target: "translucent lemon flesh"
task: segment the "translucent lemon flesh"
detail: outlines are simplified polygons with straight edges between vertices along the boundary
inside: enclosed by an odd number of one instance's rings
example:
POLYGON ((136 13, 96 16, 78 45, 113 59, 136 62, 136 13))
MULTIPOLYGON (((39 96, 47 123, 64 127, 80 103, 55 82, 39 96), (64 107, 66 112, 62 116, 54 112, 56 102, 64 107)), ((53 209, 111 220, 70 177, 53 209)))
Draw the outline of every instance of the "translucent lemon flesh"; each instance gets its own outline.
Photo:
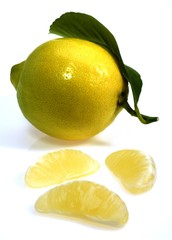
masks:
POLYGON ((35 204, 35 209, 40 212, 45 213, 54 213, 68 215, 75 217, 84 218, 117 227, 123 226, 128 220, 128 212, 127 208, 125 204, 118 195, 113 192, 109 190, 104 186, 88 181, 75 181, 62 185, 58 186, 48 191, 38 198, 35 204))
POLYGON ((156 167, 154 162, 152 158, 144 153, 140 151, 136 150, 119 150, 121 151, 114 152, 107 157, 106 159, 106 163, 108 167, 115 175, 121 182, 126 189, 131 192, 135 194, 141 193, 150 190, 154 184, 156 176, 156 167))
POLYGON ((84 176, 89 175, 95 172, 99 169, 99 163, 86 154, 79 150, 65 149, 66 150, 61 150, 59 151, 46 154, 39 159, 36 163, 36 164, 30 167, 27 171, 25 175, 25 181, 28 186, 33 187, 43 187, 64 182, 64 181, 84 176))

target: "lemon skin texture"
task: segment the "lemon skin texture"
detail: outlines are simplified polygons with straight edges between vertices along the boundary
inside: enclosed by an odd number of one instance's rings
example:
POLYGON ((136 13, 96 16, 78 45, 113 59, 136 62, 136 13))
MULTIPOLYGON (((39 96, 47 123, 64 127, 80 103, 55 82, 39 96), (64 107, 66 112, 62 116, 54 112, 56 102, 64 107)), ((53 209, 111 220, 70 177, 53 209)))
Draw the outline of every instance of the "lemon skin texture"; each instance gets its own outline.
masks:
POLYGON ((13 79, 14 72, 18 78, 12 82, 16 86, 18 102, 22 112, 32 125, 43 132, 51 136, 62 139, 71 140, 82 140, 93 136, 97 134, 107 127, 115 118, 122 108, 118 104, 121 94, 126 91, 126 85, 119 70, 116 62, 109 52, 97 44, 85 40, 70 38, 63 38, 47 41, 34 50, 28 57, 25 62, 22 62, 22 67, 16 65, 12 68, 11 75, 11 79, 13 79), (20 72, 15 73, 15 68, 19 69, 20 72))

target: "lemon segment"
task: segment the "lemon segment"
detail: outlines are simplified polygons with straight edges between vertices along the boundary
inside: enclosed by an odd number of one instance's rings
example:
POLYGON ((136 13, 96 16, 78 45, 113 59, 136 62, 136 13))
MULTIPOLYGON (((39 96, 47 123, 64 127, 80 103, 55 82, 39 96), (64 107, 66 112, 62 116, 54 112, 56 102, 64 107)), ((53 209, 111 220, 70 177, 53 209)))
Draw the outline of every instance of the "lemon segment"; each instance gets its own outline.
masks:
POLYGON ((99 169, 99 163, 86 154, 78 150, 67 149, 63 150, 60 150, 55 152, 51 152, 42 156, 33 166, 29 167, 25 175, 25 181, 28 186, 37 188, 39 187, 43 187, 61 183, 65 181, 85 176, 89 175, 95 172, 99 169))
POLYGON ((115 227, 120 227, 124 225, 128 220, 128 212, 127 208, 125 204, 118 195, 111 191, 106 188, 105 186, 88 181, 75 181, 69 183, 58 186, 48 191, 39 197, 35 204, 35 208, 38 212, 45 213, 53 213, 67 215, 75 217, 87 219, 91 220, 105 224, 111 225, 115 227))
POLYGON ((153 186, 155 181, 156 175, 156 167, 152 157, 138 150, 131 150, 127 149, 125 150, 121 150, 114 152, 107 157, 105 161, 106 161, 107 166, 112 172, 121 182, 126 189, 130 192, 136 194, 142 193, 147 191, 151 189, 153 186))

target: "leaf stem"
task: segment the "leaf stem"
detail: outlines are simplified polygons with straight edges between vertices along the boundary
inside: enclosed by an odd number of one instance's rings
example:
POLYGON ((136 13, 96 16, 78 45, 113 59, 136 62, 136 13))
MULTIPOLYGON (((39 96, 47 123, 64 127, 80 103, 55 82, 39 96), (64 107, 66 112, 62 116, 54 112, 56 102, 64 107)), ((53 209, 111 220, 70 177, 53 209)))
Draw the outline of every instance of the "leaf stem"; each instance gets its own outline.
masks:
POLYGON ((126 101, 122 103, 122 107, 131 115, 135 117, 138 117, 140 121, 144 124, 147 124, 158 121, 159 120, 158 117, 152 117, 141 114, 140 113, 137 105, 135 105, 135 110, 132 109, 127 101, 126 101))

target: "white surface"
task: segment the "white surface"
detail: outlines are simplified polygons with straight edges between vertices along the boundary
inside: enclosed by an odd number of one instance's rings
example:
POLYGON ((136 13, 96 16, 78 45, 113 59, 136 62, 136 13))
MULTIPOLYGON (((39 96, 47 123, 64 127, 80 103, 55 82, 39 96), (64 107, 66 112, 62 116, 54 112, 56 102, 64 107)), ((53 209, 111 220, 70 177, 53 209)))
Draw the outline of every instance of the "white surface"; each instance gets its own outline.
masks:
POLYGON ((172 240, 172 234, 172 202, 171 185, 172 181, 171 136, 172 132, 171 122, 172 118, 171 109, 171 63, 172 49, 171 45, 172 1, 168 0, 119 1, 83 0, 65 0, 61 1, 53 0, 35 1, 7 0, 0 3, 0 29, 1 33, 0 50, 0 187, 1 191, 0 204, 0 240, 57 239, 65 239, 86 240, 90 239, 109 240, 123 240, 127 239, 138 240, 172 240), (33 128, 24 118, 19 109, 14 90, 11 84, 9 75, 11 66, 25 59, 32 50, 43 42, 56 37, 48 34, 50 24, 58 17, 66 11, 76 11, 91 14, 103 23, 116 37, 124 62, 140 72, 144 83, 139 105, 142 112, 148 115, 159 116, 160 121, 149 125, 143 125, 136 119, 129 116, 124 110, 112 125, 100 134, 88 140, 81 142, 66 142, 51 138, 33 128), (27 168, 43 153, 64 148, 80 149, 92 156, 100 162, 101 168, 99 172, 87 178, 105 185, 119 194, 126 203, 130 214, 128 223, 124 228, 117 230, 92 225, 71 219, 60 217, 45 216, 36 213, 33 208, 36 198, 47 189, 28 189, 24 183, 24 175, 27 168), (137 196, 129 195, 112 176, 104 165, 104 159, 111 152, 125 148, 135 148, 145 151, 153 157, 157 167, 157 179, 154 188, 147 193, 137 196))

